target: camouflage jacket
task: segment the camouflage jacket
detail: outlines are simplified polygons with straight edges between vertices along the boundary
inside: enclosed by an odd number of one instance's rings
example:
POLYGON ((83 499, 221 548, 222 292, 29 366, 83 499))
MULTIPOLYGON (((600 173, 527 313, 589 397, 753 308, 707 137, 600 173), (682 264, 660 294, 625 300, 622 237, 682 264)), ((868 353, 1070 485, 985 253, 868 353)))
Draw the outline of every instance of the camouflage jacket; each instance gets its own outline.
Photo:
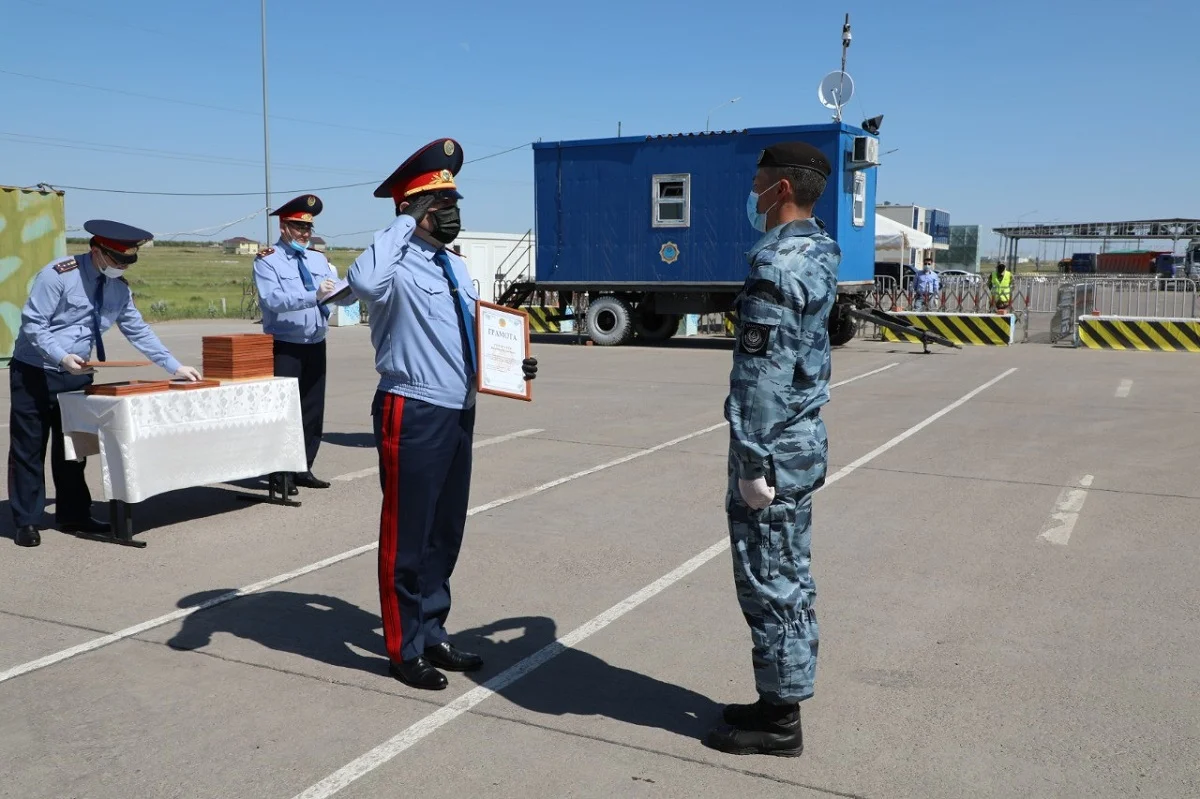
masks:
POLYGON ((816 414, 828 400, 831 365, 828 320, 836 299, 838 269, 841 259, 841 250, 816 218, 790 222, 768 231, 747 254, 750 272, 735 302, 735 347, 725 414, 731 428, 731 451, 739 479, 751 479, 770 474, 770 459, 777 442, 788 437, 792 426, 816 414))

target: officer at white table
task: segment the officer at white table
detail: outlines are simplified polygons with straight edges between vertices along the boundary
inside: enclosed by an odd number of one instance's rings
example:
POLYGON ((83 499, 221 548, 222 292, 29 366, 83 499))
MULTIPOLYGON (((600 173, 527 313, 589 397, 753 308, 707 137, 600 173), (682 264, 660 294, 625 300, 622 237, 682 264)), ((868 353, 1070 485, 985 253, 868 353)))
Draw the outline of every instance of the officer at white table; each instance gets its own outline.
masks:
POLYGON ((9 370, 11 399, 8 492, 18 545, 32 547, 40 544, 40 526, 46 500, 44 472, 47 438, 51 437, 51 468, 56 491, 55 523, 63 533, 109 533, 109 525, 91 517, 91 496, 85 481, 85 461, 74 462, 65 460, 62 425, 57 399, 59 393, 80 390, 93 382, 94 370, 86 365, 95 346, 98 361, 107 360, 101 335, 115 324, 141 354, 179 379, 200 380, 197 370, 183 365, 166 349, 136 308, 123 272, 138 259, 138 248, 153 238, 149 232, 118 222, 91 219, 83 227, 91 235, 89 252, 53 262, 37 273, 24 308, 9 370))
MULTIPOLYGON (((326 338, 331 307, 320 302, 334 290, 335 273, 324 254, 308 248, 315 218, 323 210, 323 203, 316 195, 306 194, 295 198, 271 213, 280 217, 280 238, 275 247, 262 250, 254 261, 253 272, 261 308, 263 331, 274 338, 274 375, 298 378, 308 470, 294 477, 294 486, 323 489, 331 484, 314 476, 312 469, 322 438, 326 380, 326 338)), ((340 306, 358 301, 351 295, 333 302, 340 306)))

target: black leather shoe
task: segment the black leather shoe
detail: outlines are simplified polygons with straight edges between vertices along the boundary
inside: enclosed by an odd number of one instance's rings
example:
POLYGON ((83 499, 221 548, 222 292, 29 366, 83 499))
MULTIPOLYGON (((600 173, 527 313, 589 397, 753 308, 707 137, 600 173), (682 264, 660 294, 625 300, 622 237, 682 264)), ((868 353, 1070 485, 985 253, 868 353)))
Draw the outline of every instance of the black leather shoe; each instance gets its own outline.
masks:
POLYGON ((294 483, 298 486, 307 488, 322 489, 329 488, 332 484, 328 481, 322 480, 314 476, 312 472, 309 471, 304 473, 300 473, 295 476, 294 483))
POLYGON ((90 518, 84 521, 78 522, 63 523, 59 525, 59 530, 65 533, 104 534, 108 534, 112 531, 110 524, 91 518, 90 518))
POLYGON ((779 706, 760 701, 752 705, 729 705, 724 709, 723 716, 725 723, 711 730, 704 741, 705 745, 717 750, 736 755, 759 754, 790 757, 800 756, 803 752, 803 739, 799 705, 779 706))
POLYGON ((424 657, 419 657, 414 660, 400 663, 390 662, 389 667, 389 672, 391 676, 411 687, 429 690, 441 690, 446 688, 448 684, 446 677, 429 663, 424 657))
POLYGON ((478 655, 461 651, 448 642, 445 642, 425 649, 424 656, 434 665, 445 670, 462 672, 478 670, 483 664, 482 658, 478 655))
POLYGON ((31 547, 39 546, 41 541, 40 533, 37 527, 33 525, 26 525, 18 528, 14 541, 18 546, 31 547))

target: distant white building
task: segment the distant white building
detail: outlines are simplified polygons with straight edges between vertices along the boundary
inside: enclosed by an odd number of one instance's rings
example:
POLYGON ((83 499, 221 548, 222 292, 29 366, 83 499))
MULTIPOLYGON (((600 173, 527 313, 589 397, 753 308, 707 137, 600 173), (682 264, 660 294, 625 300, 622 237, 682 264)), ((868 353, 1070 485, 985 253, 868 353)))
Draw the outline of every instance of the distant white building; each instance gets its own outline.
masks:
MULTIPOLYGON (((945 251, 950 249, 950 233, 949 212, 938 209, 912 205, 876 204, 876 213, 919 231, 927 234, 933 238, 933 254, 935 261, 940 261, 945 251)), ((924 261, 925 250, 912 248, 901 258, 901 262, 918 268, 924 261)))
POLYGON ((464 231, 452 242, 451 248, 459 252, 467 264, 472 280, 482 300, 496 302, 497 272, 502 275, 501 281, 505 286, 512 282, 533 279, 536 252, 534 238, 531 232, 520 234, 464 231))

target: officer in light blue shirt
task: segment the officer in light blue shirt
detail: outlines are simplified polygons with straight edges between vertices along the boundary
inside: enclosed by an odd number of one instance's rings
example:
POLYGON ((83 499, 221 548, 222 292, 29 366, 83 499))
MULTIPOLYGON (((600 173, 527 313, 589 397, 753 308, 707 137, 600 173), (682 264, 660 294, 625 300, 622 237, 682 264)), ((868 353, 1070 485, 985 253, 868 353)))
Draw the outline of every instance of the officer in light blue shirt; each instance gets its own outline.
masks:
MULTIPOLYGON (((375 190, 374 196, 394 200, 397 217, 352 264, 346 277, 353 291, 367 305, 380 380, 372 408, 383 495, 380 530, 379 571, 382 618, 390 674, 405 684, 422 689, 443 689, 449 684, 438 668, 455 671, 478 670, 482 659, 451 646, 445 626, 450 607, 449 580, 460 550, 467 515, 476 396, 474 320, 478 298, 464 261, 446 247, 460 232, 459 194, 454 179, 464 162, 460 145, 452 139, 437 139, 414 154, 375 190)), ((536 377, 536 359, 530 358, 523 363, 526 380, 536 377)))
POLYGON ((940 291, 940 279, 938 273, 932 269, 932 259, 927 255, 923 264, 923 269, 917 273, 914 282, 914 305, 916 310, 930 310, 933 298, 937 297, 940 291))
POLYGON ((182 364, 167 350, 136 308, 123 272, 138 259, 138 248, 153 238, 149 232, 123 223, 92 219, 83 225, 91 235, 89 252, 49 264, 36 275, 22 314, 9 372, 11 401, 8 476, 9 497, 19 546, 40 545, 40 527, 46 499, 44 472, 46 442, 50 437, 52 474, 56 489, 55 521, 61 531, 87 535, 109 534, 110 526, 91 517, 91 496, 84 477, 85 461, 66 461, 58 399, 60 393, 80 390, 93 382, 94 370, 86 365, 95 347, 98 361, 107 361, 102 334, 115 325, 144 356, 177 378, 199 380, 198 371, 182 364))
MULTIPOLYGON (((331 484, 314 476, 312 469, 322 438, 326 379, 326 337, 331 304, 347 305, 358 300, 350 294, 328 303, 321 302, 334 291, 336 274, 325 256, 318 251, 309 249, 315 216, 321 213, 324 204, 316 195, 306 194, 295 198, 271 213, 280 218, 280 238, 275 247, 262 250, 254 261, 253 272, 261 309, 263 330, 274 338, 274 375, 298 378, 308 471, 293 476, 293 487, 328 488, 331 484)), ((270 480, 278 483, 278 475, 271 475, 270 480)))

